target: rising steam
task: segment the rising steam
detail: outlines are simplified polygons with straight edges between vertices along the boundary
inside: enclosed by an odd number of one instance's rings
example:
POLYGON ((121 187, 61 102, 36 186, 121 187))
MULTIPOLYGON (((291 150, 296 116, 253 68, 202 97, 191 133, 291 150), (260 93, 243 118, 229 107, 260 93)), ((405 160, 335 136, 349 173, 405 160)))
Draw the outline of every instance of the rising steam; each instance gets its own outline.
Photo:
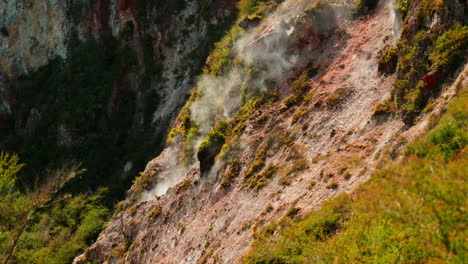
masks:
MULTIPOLYGON (((271 84, 277 83, 279 78, 286 72, 296 65, 297 57, 290 52, 291 40, 290 36, 294 31, 294 27, 290 23, 291 17, 297 15, 299 10, 287 10, 286 1, 258 27, 251 30, 235 42, 233 49, 236 53, 238 61, 243 62, 239 65, 235 66, 223 75, 214 77, 207 75, 200 77, 197 86, 200 92, 200 98, 191 104, 190 110, 192 119, 199 127, 199 134, 193 141, 186 144, 193 144, 193 149, 197 149, 215 123, 220 120, 228 120, 232 118, 241 104, 241 88, 244 82, 248 82, 247 88, 249 93, 255 93, 267 90, 271 84), (254 73, 249 74, 249 69, 254 69, 254 73)), ((168 157, 163 170, 164 175, 158 175, 158 182, 154 189, 143 193, 141 200, 148 200, 155 196, 164 195, 168 189, 183 180, 189 171, 195 164, 183 165, 183 162, 179 161, 176 148, 171 148, 164 151, 168 157)), ((297 1, 293 7, 302 11, 316 0, 297 1)), ((221 165, 217 161, 210 174, 221 165)))

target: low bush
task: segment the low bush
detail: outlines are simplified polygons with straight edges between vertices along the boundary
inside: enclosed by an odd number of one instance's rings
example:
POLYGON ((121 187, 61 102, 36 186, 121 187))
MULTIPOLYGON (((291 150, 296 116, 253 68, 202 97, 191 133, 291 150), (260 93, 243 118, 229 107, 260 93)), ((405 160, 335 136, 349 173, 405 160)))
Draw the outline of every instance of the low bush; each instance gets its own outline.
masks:
POLYGON ((378 64, 378 71, 385 74, 392 74, 396 71, 396 67, 398 62, 398 49, 394 48, 395 47, 388 46, 380 58, 378 64))
POLYGON ((448 71, 452 71, 456 69, 461 62, 461 58, 465 56, 468 50, 468 26, 462 26, 458 24, 455 25, 436 40, 433 51, 429 56, 432 62, 432 68, 436 70, 448 71))
POLYGON ((185 180, 181 182, 181 183, 177 185, 176 192, 176 194, 178 194, 182 193, 191 188, 192 184, 191 180, 189 179, 185 179, 185 180))
POLYGON ((289 108, 300 103, 303 99, 305 95, 305 93, 309 87, 308 81, 308 77, 306 72, 305 72, 300 75, 298 79, 293 82, 291 86, 291 90, 292 94, 285 99, 284 102, 284 108, 288 109, 289 108))
POLYGON ((242 168, 241 165, 242 165, 240 161, 238 160, 233 160, 228 163, 227 168, 228 169, 223 172, 223 178, 221 182, 221 185, 225 188, 229 187, 232 183, 235 178, 239 175, 242 168))

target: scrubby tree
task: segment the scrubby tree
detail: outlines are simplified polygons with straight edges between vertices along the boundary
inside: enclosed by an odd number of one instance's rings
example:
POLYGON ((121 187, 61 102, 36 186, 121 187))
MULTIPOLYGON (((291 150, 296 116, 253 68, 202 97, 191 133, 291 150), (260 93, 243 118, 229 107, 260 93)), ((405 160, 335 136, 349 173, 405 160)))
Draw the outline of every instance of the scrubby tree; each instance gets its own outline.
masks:
POLYGON ((8 263, 23 232, 27 225, 28 220, 32 212, 33 204, 29 197, 19 191, 16 185, 16 175, 24 165, 20 161, 18 155, 5 153, 1 152, 0 155, 0 234, 0 257, 1 263, 8 263))
POLYGON ((6 264, 11 262, 13 256, 23 235, 28 227, 33 224, 33 219, 38 210, 53 205, 50 201, 63 186, 70 180, 84 171, 80 169, 80 164, 73 162, 66 163, 63 168, 49 172, 47 178, 42 182, 38 182, 33 189, 22 191, 17 187, 17 176, 20 171, 26 164, 21 163, 18 155, 2 152, 0 155, 0 250, 0 263, 6 264))

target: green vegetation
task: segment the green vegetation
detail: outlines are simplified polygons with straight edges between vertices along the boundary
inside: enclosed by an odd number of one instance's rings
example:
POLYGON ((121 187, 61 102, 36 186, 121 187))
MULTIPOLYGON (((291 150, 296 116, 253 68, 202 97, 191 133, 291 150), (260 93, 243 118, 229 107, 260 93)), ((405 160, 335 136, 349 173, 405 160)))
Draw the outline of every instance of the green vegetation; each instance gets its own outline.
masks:
POLYGON ((288 147, 290 153, 286 160, 290 165, 283 170, 282 171, 281 176, 278 182, 283 185, 290 185, 294 176, 295 176, 297 172, 303 171, 309 168, 308 162, 304 155, 299 152, 296 145, 293 142, 292 138, 285 141, 281 141, 284 147, 288 147))
POLYGON ((0 208, 1 212, 0 219, 0 262, 5 263, 35 263, 39 264, 46 263, 70 263, 77 254, 81 252, 90 245, 102 228, 108 215, 108 210, 102 206, 106 190, 101 188, 93 195, 82 194, 77 196, 63 195, 58 192, 69 180, 81 173, 75 165, 70 164, 65 168, 51 172, 47 181, 26 192, 21 192, 17 186, 17 175, 24 166, 16 155, 0 153, 0 208))
POLYGON ((222 74, 233 65, 234 56, 233 51, 233 45, 240 35, 242 29, 235 24, 224 36, 220 41, 214 44, 214 49, 212 50, 208 59, 208 65, 203 69, 203 73, 215 76, 221 75, 222 74))
MULTIPOLYGON (((272 140, 267 140, 260 148, 257 152, 257 153, 254 159, 246 170, 244 174, 244 178, 246 179, 246 186, 252 187, 257 185, 256 182, 254 183, 255 180, 250 179, 263 168, 264 168, 266 161, 267 157, 269 156, 268 151, 273 143, 272 140)), ((254 179, 259 179, 259 177, 254 177, 254 179)))
MULTIPOLYGON (((405 18, 402 35, 395 52, 393 49, 390 55, 398 54, 398 63, 396 69, 397 80, 394 85, 391 98, 375 109, 375 115, 394 113, 402 114, 404 122, 408 125, 412 125, 417 118, 423 111, 430 100, 438 95, 442 83, 453 75, 462 63, 468 44, 468 26, 464 25, 461 17, 453 16, 454 11, 450 5, 440 0, 435 1, 423 0, 416 6, 411 5, 411 1, 401 0, 396 4, 405 16, 409 12, 414 19, 405 18), (437 30, 430 28, 428 23, 423 22, 437 14, 442 20, 453 19, 453 23, 441 23, 437 30), (429 83, 423 83, 423 77, 427 78, 429 83)), ((384 56, 383 60, 392 58, 388 56, 384 56)))
POLYGON ((188 101, 181 111, 176 119, 176 124, 170 132, 167 137, 166 144, 174 144, 179 135, 185 147, 185 153, 186 159, 190 159, 194 151, 191 142, 191 140, 198 134, 199 130, 198 125, 192 120, 191 116, 190 107, 193 102, 199 98, 199 93, 197 88, 191 91, 191 95, 188 101))
POLYGON ((395 47, 389 46, 385 48, 385 51, 382 56, 379 60, 378 65, 379 72, 388 73, 386 74, 391 74, 395 72, 398 60, 398 51, 395 47))
POLYGON ((1 247, 2 258, 6 256, 9 249, 16 243, 16 251, 11 255, 9 263, 68 263, 91 244, 101 230, 110 214, 108 210, 119 200, 123 198, 135 174, 158 149, 158 138, 152 139, 144 135, 154 131, 151 124, 151 113, 157 105, 157 94, 151 90, 145 90, 143 96, 148 96, 144 107, 136 107, 136 95, 128 87, 123 76, 137 63, 135 54, 127 47, 119 47, 115 39, 104 37, 100 40, 90 40, 84 43, 73 39, 72 49, 66 62, 58 59, 22 78, 17 99, 18 115, 15 119, 17 130, 10 132, 6 139, 4 149, 9 152, 18 152, 27 165, 15 174, 16 186, 24 192, 15 191, 15 195, 29 203, 24 205, 25 216, 15 217, 15 223, 2 230, 1 247), (134 169, 122 178, 122 168, 126 161, 132 161, 134 169), (133 127, 135 114, 143 114, 143 127, 133 127), (81 166, 88 169, 81 171, 81 166))
POLYGON ((179 194, 184 192, 191 188, 192 184, 190 179, 186 179, 183 181, 178 185, 177 186, 176 193, 179 194))
POLYGON ((46 212, 39 212, 35 214, 33 222, 22 236, 19 242, 19 246, 11 263, 35 263, 39 264, 46 263, 60 263, 67 264, 72 262, 73 258, 85 250, 95 239, 104 226, 109 215, 108 210, 101 205, 106 194, 101 190, 92 195, 80 195, 72 198, 64 197, 51 205, 46 212))
POLYGON ((327 105, 327 109, 333 109, 337 107, 345 98, 349 93, 350 92, 348 88, 339 88, 337 89, 325 99, 325 101, 327 105))
POLYGON ((250 188, 258 190, 265 186, 275 174, 281 174, 280 184, 287 185, 291 184, 291 178, 294 174, 296 172, 304 170, 308 168, 307 162, 303 156, 297 150, 293 142, 296 136, 296 133, 289 133, 285 131, 275 131, 257 148, 255 156, 246 169, 244 173, 244 186, 250 188), (267 159, 282 149, 289 148, 290 154, 286 161, 293 163, 288 168, 281 169, 276 165, 271 164, 265 169, 264 169, 267 164, 267 159))
POLYGON ((308 81, 308 77, 307 72, 305 72, 300 75, 298 79, 297 79, 292 83, 291 88, 292 94, 285 99, 283 108, 287 109, 291 107, 300 103, 304 99, 305 93, 309 87, 308 81))
POLYGON ((263 106, 270 104, 278 99, 278 94, 271 92, 265 92, 258 95, 253 95, 250 100, 245 103, 236 113, 235 117, 229 122, 229 128, 227 129, 225 143, 221 150, 220 156, 223 157, 232 155, 234 150, 234 146, 238 143, 239 138, 244 130, 245 128, 245 122, 251 118, 255 112, 263 106))
POLYGON ((264 169, 264 171, 260 173, 256 173, 246 181, 245 186, 249 188, 254 188, 252 189, 258 190, 265 186, 270 180, 278 170, 280 168, 276 165, 269 165, 268 167, 264 169))
POLYGON ((239 175, 242 168, 241 165, 242 165, 240 161, 238 160, 233 160, 228 163, 226 168, 223 172, 224 177, 223 178, 221 182, 221 185, 225 188, 229 187, 234 179, 239 175))
POLYGON ((228 128, 228 122, 222 120, 217 123, 211 130, 198 148, 197 157, 201 164, 200 165, 202 172, 203 172, 210 168, 214 161, 214 158, 217 156, 225 142, 225 134, 228 128))
MULTIPOLYGON (((67 190, 76 193, 89 190, 89 185, 96 189, 101 186, 109 186, 114 201, 122 198, 125 191, 130 184, 131 178, 124 182, 120 176, 116 177, 125 161, 132 161, 134 170, 129 173, 135 175, 155 150, 156 146, 146 137, 141 136, 152 129, 150 125, 146 126, 147 130, 135 128, 133 123, 134 115, 139 111, 135 105, 135 95, 121 78, 126 71, 136 63, 135 55, 127 48, 119 48, 113 39, 102 39, 77 44, 66 63, 56 60, 36 72, 24 77, 22 88, 18 94, 20 114, 16 121, 18 126, 26 126, 27 132, 15 131, 8 137, 5 149, 9 151, 16 151, 29 165, 19 174, 19 181, 31 187, 39 171, 41 180, 46 178, 46 169, 58 169, 67 161, 73 159, 78 160, 88 170, 71 184, 66 186, 67 190), (40 117, 30 120, 37 111, 40 117)), ((144 120, 148 125, 152 120, 144 120)))
POLYGON ((390 99, 392 98, 390 98, 379 104, 374 108, 374 116, 385 115, 389 114, 397 112, 396 111, 396 106, 395 102, 390 99))
POLYGON ((432 52, 429 56, 432 63, 432 68, 438 70, 447 71, 451 71, 455 70, 462 59, 466 53, 468 45, 468 26, 462 26, 458 24, 452 27, 451 29, 446 32, 435 41, 434 48, 432 52))
MULTIPOLYGON (((293 221, 288 217, 266 227, 263 232, 256 234, 257 239, 253 244, 253 248, 243 259, 244 263, 385 263, 466 263, 467 242, 466 237, 466 214, 463 209, 468 205, 466 197, 467 148, 468 138, 466 132, 468 116, 466 109, 468 101, 468 93, 465 92, 456 102, 452 103, 446 115, 440 120, 440 124, 425 137, 410 145, 404 160, 385 169, 378 170, 369 182, 350 195, 342 195, 326 203, 321 209, 298 221, 293 221)), ((327 188, 335 188, 339 186, 331 182, 327 188)))
POLYGON ((395 7, 399 10, 403 17, 405 17, 407 12, 409 8, 410 2, 412 1, 408 0, 396 0, 395 5, 395 7))
POLYGON ((239 18, 241 19, 244 17, 252 17, 256 16, 261 17, 268 11, 275 7, 280 3, 284 1, 285 0, 240 0, 237 4, 237 5, 239 12, 239 18))

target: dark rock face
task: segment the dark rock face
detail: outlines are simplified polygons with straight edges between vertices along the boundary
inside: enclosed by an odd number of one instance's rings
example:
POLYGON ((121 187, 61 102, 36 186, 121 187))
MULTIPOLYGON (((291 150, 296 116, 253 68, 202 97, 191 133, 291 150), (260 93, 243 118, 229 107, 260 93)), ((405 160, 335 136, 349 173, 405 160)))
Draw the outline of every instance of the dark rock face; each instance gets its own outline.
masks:
POLYGON ((201 148, 199 152, 197 153, 197 157, 200 162, 200 170, 202 174, 208 172, 213 165, 216 157, 221 149, 224 143, 224 138, 219 137, 221 138, 212 139, 211 145, 210 146, 205 148, 201 148))
POLYGON ((219 122, 210 132, 206 138, 202 142, 198 150, 197 157, 200 162, 200 170, 202 174, 208 172, 213 165, 216 157, 221 150, 226 138, 225 134, 228 126, 226 122, 219 122))
POLYGON ((239 26, 244 29, 247 30, 251 28, 255 27, 260 24, 261 18, 257 16, 251 18, 249 17, 244 18, 240 23, 239 21, 239 26))
POLYGON ((387 53, 383 55, 378 64, 378 70, 380 73, 389 75, 395 73, 397 66, 398 60, 398 56, 396 52, 395 53, 387 52, 387 53))

